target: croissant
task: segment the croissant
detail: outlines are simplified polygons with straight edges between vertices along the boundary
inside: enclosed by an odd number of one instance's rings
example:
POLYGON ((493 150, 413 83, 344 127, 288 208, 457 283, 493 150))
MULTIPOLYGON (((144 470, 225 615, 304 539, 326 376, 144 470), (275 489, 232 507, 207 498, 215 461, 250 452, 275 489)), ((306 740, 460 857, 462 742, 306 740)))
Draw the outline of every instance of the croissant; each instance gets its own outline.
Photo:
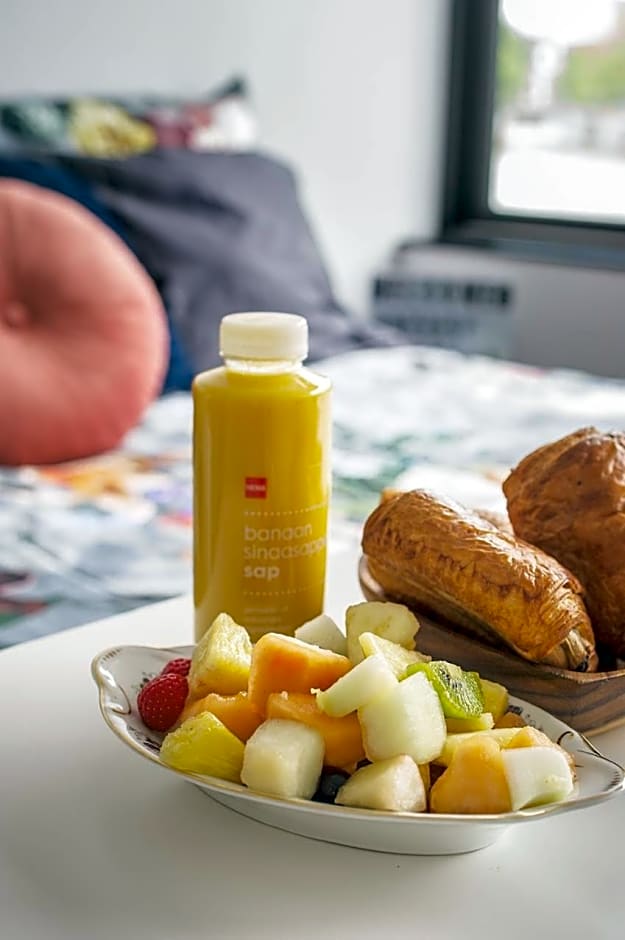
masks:
POLYGON ((370 572, 388 596, 440 617, 471 635, 498 646, 508 647, 527 660, 583 671, 592 671, 598 667, 593 632, 577 579, 557 561, 539 549, 496 527, 481 516, 448 499, 443 499, 425 490, 414 490, 387 498, 371 513, 364 526, 362 544, 370 572))
POLYGON ((551 554, 575 574, 584 587, 587 608, 590 614, 598 644, 616 656, 625 656, 625 435, 621 433, 604 433, 591 427, 581 429, 526 456, 503 483, 510 519, 516 534, 551 554))

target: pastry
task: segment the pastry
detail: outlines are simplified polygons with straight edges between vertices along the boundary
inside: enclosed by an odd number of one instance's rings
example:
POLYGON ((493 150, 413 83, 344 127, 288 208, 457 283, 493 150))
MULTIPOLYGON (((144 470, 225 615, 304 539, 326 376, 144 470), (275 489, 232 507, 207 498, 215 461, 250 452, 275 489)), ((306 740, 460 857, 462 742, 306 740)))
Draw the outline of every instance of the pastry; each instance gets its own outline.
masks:
POLYGON ((510 518, 516 535, 538 546, 556 558, 576 575, 584 587, 587 608, 591 617, 598 645, 616 656, 625 657, 625 434, 601 432, 592 427, 584 428, 528 454, 503 483, 510 518))
POLYGON ((362 544, 370 572, 389 598, 400 600, 415 608, 431 612, 467 633, 499 647, 508 647, 527 660, 590 672, 598 667, 593 632, 577 579, 557 561, 539 549, 496 527, 479 515, 450 500, 441 498, 423 490, 414 490, 385 499, 365 522, 362 544))

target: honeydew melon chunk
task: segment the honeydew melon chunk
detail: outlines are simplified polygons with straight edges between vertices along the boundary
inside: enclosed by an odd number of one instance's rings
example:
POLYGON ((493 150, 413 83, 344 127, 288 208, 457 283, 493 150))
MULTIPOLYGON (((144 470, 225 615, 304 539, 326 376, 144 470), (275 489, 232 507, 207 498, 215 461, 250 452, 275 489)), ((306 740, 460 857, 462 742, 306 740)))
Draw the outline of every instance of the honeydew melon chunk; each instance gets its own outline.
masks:
POLYGON ((572 773, 566 757, 560 749, 548 746, 537 746, 505 749, 501 751, 505 774, 508 785, 513 810, 565 800, 573 792, 574 785, 572 773))
POLYGON ((355 665, 365 658, 358 638, 362 633, 370 632, 396 643, 408 650, 415 649, 415 636, 421 626, 416 617, 405 605, 391 602, 369 601, 348 607, 346 613, 346 630, 348 657, 355 665))
POLYGON ((419 769, 411 757, 403 754, 396 757, 370 764, 357 770, 339 789, 335 802, 340 805, 386 811, 405 812, 421 812, 426 809, 427 803, 425 786, 419 769))
POLYGON ((429 662, 432 658, 415 650, 409 650, 396 643, 370 632, 364 632, 357 638, 365 658, 378 654, 383 656, 398 679, 404 676, 408 667, 417 663, 429 662))
POLYGON ((342 717, 357 710, 379 696, 393 689, 399 683, 383 655, 376 654, 365 659, 340 678, 326 690, 317 692, 316 699, 319 709, 332 717, 342 717))
POLYGON ((358 712, 362 730, 365 752, 369 760, 376 762, 407 753, 418 765, 428 763, 439 756, 444 746, 447 735, 445 721, 439 697, 424 673, 419 672, 397 683, 395 687, 360 708, 358 712))
POLYGON ((306 724, 286 719, 270 719, 261 724, 245 745, 240 780, 252 790, 280 797, 310 799, 315 792, 322 771, 324 754, 324 739, 318 730, 306 724))
POLYGON ((347 655, 347 644, 346 637, 332 618, 325 614, 321 614, 308 621, 295 630, 294 634, 296 638, 304 642, 332 651, 341 655, 347 655))

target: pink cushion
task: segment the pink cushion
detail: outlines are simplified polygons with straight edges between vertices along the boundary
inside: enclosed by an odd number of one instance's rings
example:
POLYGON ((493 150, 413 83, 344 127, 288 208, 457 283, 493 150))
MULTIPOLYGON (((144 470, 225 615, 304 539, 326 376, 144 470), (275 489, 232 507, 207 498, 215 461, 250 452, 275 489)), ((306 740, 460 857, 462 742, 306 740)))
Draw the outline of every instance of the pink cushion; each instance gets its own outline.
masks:
POLYGON ((122 241, 92 214, 70 199, 27 183, 0 179, 0 464, 46 464, 92 455, 115 447, 160 389, 168 354, 167 325, 160 298, 148 275, 122 241))

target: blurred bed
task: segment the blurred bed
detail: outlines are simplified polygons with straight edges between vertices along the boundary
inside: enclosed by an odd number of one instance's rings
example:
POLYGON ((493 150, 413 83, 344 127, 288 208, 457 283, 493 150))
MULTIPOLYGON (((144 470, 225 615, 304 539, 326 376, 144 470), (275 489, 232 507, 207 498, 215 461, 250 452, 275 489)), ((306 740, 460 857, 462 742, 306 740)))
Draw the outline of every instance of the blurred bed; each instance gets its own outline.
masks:
MULTIPOLYGON (((521 365, 421 346, 355 350, 315 364, 334 381, 334 485, 330 560, 334 542, 345 535, 356 543, 361 523, 387 484, 435 488, 477 507, 498 510, 504 505, 499 485, 509 468, 532 448, 590 423, 604 430, 621 428, 625 411, 625 383, 562 370, 548 372, 521 365)), ((191 404, 189 392, 177 392, 158 399, 119 449, 100 458, 46 468, 0 469, 0 646, 7 646, 187 591, 191 589, 191 404)))
POLYGON ((536 446, 588 423, 607 429, 621 424, 625 408, 625 383, 568 372, 546 372, 486 358, 421 347, 400 347, 401 336, 351 316, 336 300, 313 234, 299 201, 296 175, 278 160, 255 151, 255 123, 242 81, 235 81, 191 101, 158 97, 34 99, 0 102, 0 174, 56 191, 87 207, 131 248, 156 285, 167 313, 171 354, 163 393, 116 451, 77 463, 0 470, 0 646, 7 646, 187 591, 191 589, 191 544, 190 377, 217 362, 217 323, 225 311, 248 309, 291 310, 308 316, 311 335, 311 362, 334 379, 334 488, 330 554, 344 535, 356 545, 361 524, 385 485, 429 486, 482 508, 501 509, 500 481, 511 465, 536 446))

